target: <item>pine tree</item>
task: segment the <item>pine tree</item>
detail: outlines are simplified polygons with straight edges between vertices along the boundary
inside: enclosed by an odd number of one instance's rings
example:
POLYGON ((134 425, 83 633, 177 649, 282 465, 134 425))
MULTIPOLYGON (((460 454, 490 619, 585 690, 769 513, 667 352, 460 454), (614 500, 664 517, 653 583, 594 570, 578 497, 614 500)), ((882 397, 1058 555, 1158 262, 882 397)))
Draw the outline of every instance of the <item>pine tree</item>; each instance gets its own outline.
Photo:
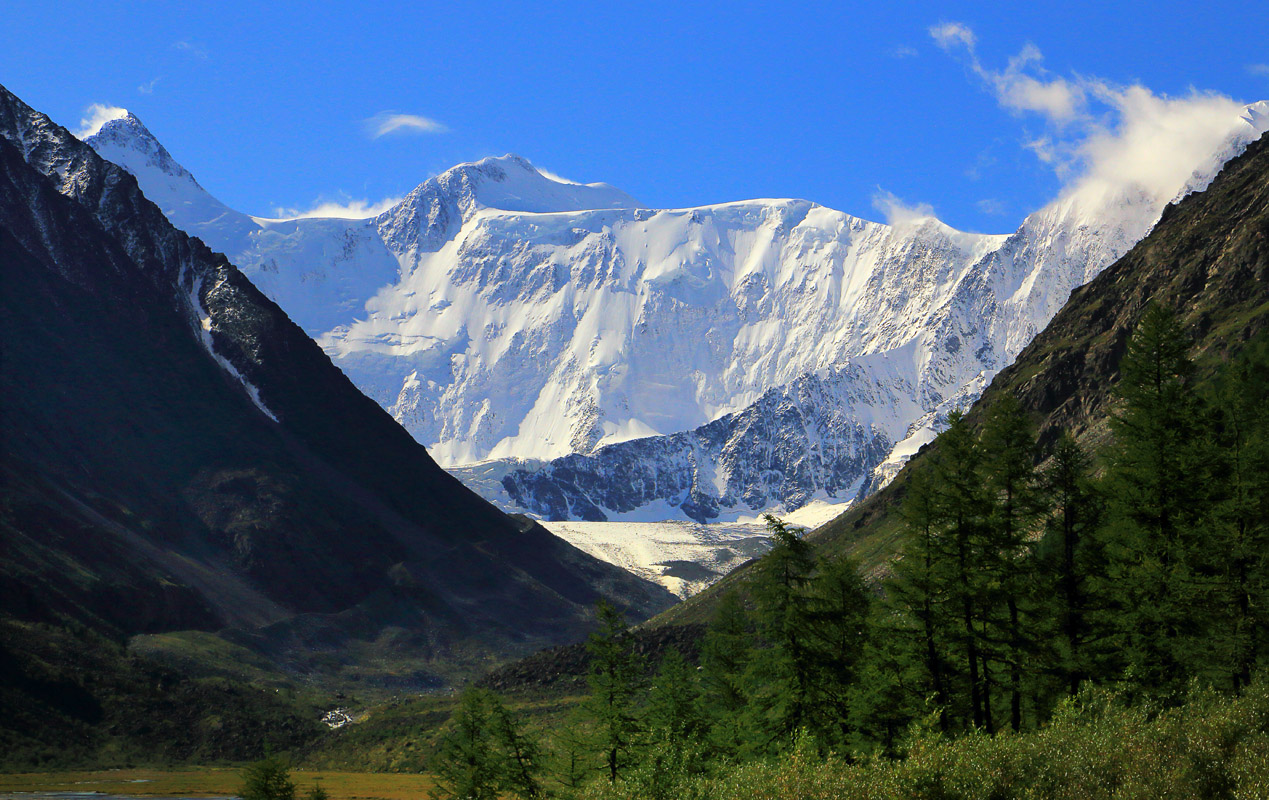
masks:
POLYGON ((991 611, 986 584, 990 579, 984 546, 985 530, 991 503, 981 479, 981 450, 964 416, 959 412, 951 412, 947 429, 939 437, 941 446, 934 464, 934 515, 939 531, 935 539, 945 554, 934 563, 941 568, 935 579, 948 594, 953 613, 957 615, 955 641, 966 678, 970 721, 974 727, 992 731, 994 726, 990 702, 991 678, 984 656, 985 622, 991 611))
POLYGON ((634 708, 636 685, 640 672, 638 658, 631 648, 624 617, 606 601, 601 600, 596 607, 600 629, 591 635, 587 647, 591 660, 588 682, 590 694, 582 706, 595 725, 598 744, 603 756, 604 767, 610 781, 615 783, 622 770, 630 761, 638 729, 634 708))
POLYGON ((1139 685, 1166 694, 1179 692, 1194 669, 1207 660, 1203 640, 1204 621, 1198 612, 1209 587, 1195 568, 1194 556, 1203 545, 1204 515, 1212 511, 1210 469, 1213 459, 1207 443, 1203 409, 1191 383, 1193 366, 1188 357, 1188 341, 1174 313, 1153 304, 1143 314, 1120 363, 1119 406, 1110 419, 1115 440, 1107 455, 1108 522, 1114 551, 1112 580, 1120 592, 1120 616, 1126 655, 1139 685))
POLYGON ((1224 610, 1214 632, 1233 689, 1249 686, 1258 658, 1265 648, 1265 632, 1269 627, 1269 577, 1266 573, 1266 563, 1269 559, 1269 337, 1262 336, 1222 370, 1214 385, 1212 404, 1215 408, 1218 450, 1221 455, 1218 479, 1225 490, 1218 512, 1213 540, 1207 550, 1213 557, 1209 566, 1219 578, 1218 608, 1224 610))
POLYGON ((886 605, 873 623, 877 631, 870 638, 875 642, 891 642, 892 646, 878 651, 875 655, 887 666, 886 672, 897 679, 909 672, 917 676, 901 683, 920 696, 909 700, 913 708, 919 708, 926 699, 931 700, 937 710, 939 726, 945 732, 949 726, 948 710, 951 700, 949 688, 951 667, 947 655, 947 633, 955 622, 949 615, 948 605, 950 594, 947 577, 946 551, 940 537, 942 527, 931 471, 916 471, 911 475, 907 494, 900 510, 905 526, 905 536, 885 589, 886 605), (905 667, 902 643, 907 643, 908 662, 920 667, 905 667))
POLYGON ((773 546, 759 565, 752 587, 761 646, 753 652, 746 674, 748 724, 753 737, 749 747, 759 752, 776 748, 787 742, 802 728, 812 722, 816 702, 814 672, 816 662, 809 628, 807 587, 814 565, 814 556, 809 546, 801 537, 801 532, 769 514, 765 517, 773 546))
POLYGON ((492 730, 490 692, 470 684, 460 695, 459 704, 450 720, 450 728, 442 737, 429 767, 436 777, 436 785, 429 795, 436 800, 496 800, 500 795, 504 782, 504 767, 492 730))
POLYGON ((291 779, 287 764, 277 756, 270 755, 245 767, 242 776, 243 784, 238 793, 242 800, 294 800, 297 786, 291 779))
POLYGON ((489 721, 493 736, 501 754, 502 788, 516 797, 531 800, 546 795, 539 777, 541 769, 539 745, 523 732, 521 724, 511 713, 496 694, 490 693, 488 697, 489 703, 489 721))
POLYGON ((844 557, 821 561, 809 587, 808 620, 815 664, 810 677, 814 685, 813 695, 819 699, 807 725, 823 745, 844 745, 850 738, 850 697, 860 659, 867 641, 871 597, 854 559, 844 557))
POLYGON ((700 656, 701 688, 704 706, 710 722, 711 747, 725 757, 734 758, 739 752, 746 738, 744 720, 747 698, 744 685, 744 678, 753 644, 751 626, 739 593, 733 590, 722 596, 702 643, 700 656))
POLYGON ((1036 586, 1037 602, 1050 611, 1047 654, 1050 671, 1058 676, 1063 691, 1069 696, 1077 695, 1081 682, 1104 675, 1104 655, 1096 649, 1100 638, 1096 616, 1105 606, 1098 598, 1105 574, 1106 565, 1098 523, 1101 515, 1100 502, 1091 480, 1091 459, 1069 433, 1061 438, 1042 477, 1047 509, 1045 532, 1036 560, 1039 573, 1036 586))
POLYGON ((1003 608, 1003 617, 989 619, 996 660, 1004 662, 1008 669, 1011 728, 1016 731, 1022 727, 1023 673, 1033 649, 1032 638, 1023 619, 1024 605, 1031 593, 1033 563, 1030 558, 1029 536, 1036 529, 1041 512, 1041 502, 1035 468, 1036 442, 1031 424, 1015 397, 1007 393, 999 398, 988 413, 981 437, 983 481, 990 505, 983 545, 984 562, 995 578, 985 602, 992 609, 1003 608))

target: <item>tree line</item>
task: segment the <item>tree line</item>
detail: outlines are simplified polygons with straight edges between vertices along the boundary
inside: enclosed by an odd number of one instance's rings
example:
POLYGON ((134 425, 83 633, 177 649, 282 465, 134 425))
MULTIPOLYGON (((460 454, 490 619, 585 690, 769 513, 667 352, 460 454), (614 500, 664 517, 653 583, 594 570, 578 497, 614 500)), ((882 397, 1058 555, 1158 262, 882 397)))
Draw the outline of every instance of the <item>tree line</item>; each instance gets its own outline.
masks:
POLYGON ((590 638, 589 692, 572 724, 556 734, 548 759, 490 691, 468 688, 437 754, 442 797, 542 797, 551 788, 569 793, 594 780, 624 781, 643 797, 666 797, 683 777, 793 752, 894 756, 913 724, 952 734, 1027 730, 1044 724, 1063 700, 1094 684, 1164 705, 1179 701, 1194 682, 1236 694, 1250 685, 1269 653, 1269 350, 1263 336, 1205 381, 1198 381, 1183 329, 1174 312, 1151 305, 1126 345, 1106 444, 1092 453, 1064 434, 1043 452, 1030 417, 1008 392, 995 401, 976 430, 963 414, 952 413, 933 453, 912 474, 901 510, 904 540, 887 576, 870 586, 851 559, 820 557, 795 528, 768 516, 772 548, 755 569, 743 597, 734 591, 722 598, 695 665, 671 650, 648 682, 617 610, 600 605, 600 630, 590 638))

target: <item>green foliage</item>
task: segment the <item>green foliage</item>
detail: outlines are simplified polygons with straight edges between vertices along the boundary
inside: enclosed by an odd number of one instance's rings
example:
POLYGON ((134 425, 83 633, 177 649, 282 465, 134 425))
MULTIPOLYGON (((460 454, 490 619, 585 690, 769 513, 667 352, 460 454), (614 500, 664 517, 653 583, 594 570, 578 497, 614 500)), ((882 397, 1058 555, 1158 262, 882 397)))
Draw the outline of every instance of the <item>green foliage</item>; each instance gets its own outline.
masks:
POLYGON ((507 793, 523 798, 539 798, 544 794, 537 775, 539 757, 536 745, 522 733, 519 723, 512 717, 496 694, 486 689, 469 686, 464 689, 450 723, 450 728, 442 737, 431 763, 431 771, 436 775, 437 785, 430 796, 439 800, 495 800, 507 793))
POLYGON ((599 749, 602 753, 604 768, 610 781, 615 781, 631 757, 638 731, 638 722, 634 706, 636 689, 641 672, 639 659, 630 647, 626 621, 618 611, 602 599, 596 608, 600 629, 589 637, 588 648, 591 658, 591 668, 588 680, 590 694, 582 707, 593 726, 599 749))
POLYGON ((243 783, 239 793, 241 800, 295 800, 296 784, 291 780, 288 765, 277 756, 268 756, 245 767, 242 774, 243 783))
MULTIPOLYGON (((1214 800, 1264 797, 1269 789, 1269 688, 1259 683, 1237 698, 1195 689, 1181 705, 1165 710, 1101 690, 1088 690, 1061 703, 1049 725, 1032 732, 991 736, 979 731, 951 738, 928 727, 916 727, 906 742, 903 759, 872 758, 853 762, 835 757, 821 758, 811 749, 796 749, 785 757, 757 760, 711 775, 683 777, 665 796, 725 800, 766 800, 770 798, 857 798, 865 800, 1117 800, 1128 798, 1202 798, 1214 800)), ((644 786, 633 780, 592 787, 586 797, 601 800, 645 798, 644 786)))
POLYGON ((1211 504, 1213 454, 1205 435, 1204 416, 1199 397, 1190 382, 1194 367, 1187 354, 1188 342, 1174 313, 1154 304, 1146 310, 1120 364, 1121 380, 1116 391, 1121 405, 1111 419, 1115 440, 1107 454, 1108 531, 1115 556, 1109 561, 1110 578, 1120 589, 1122 600, 1119 610, 1123 649, 1139 683, 1163 694, 1175 694, 1202 660, 1196 634, 1203 624, 1193 613, 1211 588, 1192 556, 1201 545, 1211 504))

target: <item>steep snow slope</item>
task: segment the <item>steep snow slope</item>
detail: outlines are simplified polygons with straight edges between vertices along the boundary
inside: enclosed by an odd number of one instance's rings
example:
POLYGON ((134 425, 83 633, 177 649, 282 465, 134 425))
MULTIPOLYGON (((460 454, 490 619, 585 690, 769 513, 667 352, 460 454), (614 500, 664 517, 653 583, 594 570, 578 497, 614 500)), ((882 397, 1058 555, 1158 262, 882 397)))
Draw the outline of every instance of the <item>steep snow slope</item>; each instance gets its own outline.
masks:
POLYGON ((463 473, 504 476, 491 492, 544 516, 602 519, 656 502, 696 520, 800 505, 812 497, 850 498, 883 484, 953 408, 966 406, 1053 315, 1072 290, 1113 261, 1149 230, 1169 200, 1208 181, 1224 161, 1269 127, 1269 106, 1261 102, 1236 118, 1214 122, 1221 144, 1196 164, 1180 164, 1149 186, 1096 175, 1026 219, 1014 235, 962 234, 927 216, 884 226, 800 200, 759 200, 676 210, 649 210, 609 186, 559 183, 513 155, 459 166, 422 184, 396 206, 373 220, 253 220, 245 243, 212 226, 205 234, 310 331, 359 387, 386 408, 442 463, 463 473), (492 459, 528 459, 546 464, 467 467, 492 459))

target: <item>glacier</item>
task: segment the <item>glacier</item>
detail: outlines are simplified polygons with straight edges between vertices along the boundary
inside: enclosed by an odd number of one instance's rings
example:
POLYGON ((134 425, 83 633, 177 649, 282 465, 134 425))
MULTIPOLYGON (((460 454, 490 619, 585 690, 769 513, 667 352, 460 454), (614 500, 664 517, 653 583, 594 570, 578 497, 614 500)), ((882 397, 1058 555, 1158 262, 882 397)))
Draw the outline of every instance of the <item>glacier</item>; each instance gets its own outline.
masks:
POLYGON ((760 199, 681 209, 649 209, 612 185, 563 183, 514 154, 459 165, 420 184, 398 204, 372 219, 269 219, 236 212, 210 196, 131 113, 105 123, 86 143, 136 176, 143 190, 178 225, 223 252, 315 339, 359 388, 389 411, 442 464, 498 505, 549 519, 599 521, 660 515, 683 520, 740 520, 763 510, 791 512, 815 500, 847 503, 882 486, 937 430, 949 411, 965 407, 1050 319, 1072 291, 1122 255, 1149 231, 1170 201, 1207 185, 1223 163, 1269 128, 1269 104, 1262 101, 1219 123, 1209 152, 1165 182, 1084 180, 1030 216, 1012 233, 993 235, 957 231, 931 216, 914 215, 891 224, 872 222, 801 199, 760 199))

